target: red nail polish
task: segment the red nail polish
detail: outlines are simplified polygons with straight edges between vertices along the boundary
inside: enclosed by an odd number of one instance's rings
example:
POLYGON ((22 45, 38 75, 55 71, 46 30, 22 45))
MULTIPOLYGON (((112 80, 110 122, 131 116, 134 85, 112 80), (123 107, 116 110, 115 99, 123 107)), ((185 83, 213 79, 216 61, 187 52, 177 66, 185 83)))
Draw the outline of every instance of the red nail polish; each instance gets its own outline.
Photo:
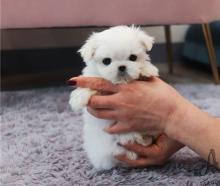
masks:
POLYGON ((76 81, 74 80, 68 80, 66 83, 67 85, 74 86, 76 85, 76 81))

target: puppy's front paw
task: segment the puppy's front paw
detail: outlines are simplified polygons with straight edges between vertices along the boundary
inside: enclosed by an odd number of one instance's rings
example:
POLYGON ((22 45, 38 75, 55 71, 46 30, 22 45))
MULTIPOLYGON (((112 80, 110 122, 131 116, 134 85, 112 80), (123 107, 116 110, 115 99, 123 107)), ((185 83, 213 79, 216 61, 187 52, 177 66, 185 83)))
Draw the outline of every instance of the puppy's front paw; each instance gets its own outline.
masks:
POLYGON ((158 67, 156 67, 152 64, 149 62, 147 62, 147 63, 143 69, 142 68, 141 75, 143 76, 150 77, 159 76, 159 72, 157 68, 158 67))
POLYGON ((77 89, 71 92, 70 97, 69 103, 72 109, 72 110, 77 111, 84 108, 88 104, 89 100, 92 95, 96 94, 96 92, 97 91, 86 88, 77 88, 77 89))
POLYGON ((136 139, 136 142, 144 146, 148 146, 152 144, 153 142, 153 141, 152 137, 148 136, 146 137, 143 139, 144 138, 139 139, 141 138, 136 139))
POLYGON ((128 158, 131 160, 136 160, 138 156, 137 155, 137 154, 131 151, 126 150, 123 148, 119 146, 118 146, 113 153, 113 156, 116 156, 125 154, 127 157, 128 158))

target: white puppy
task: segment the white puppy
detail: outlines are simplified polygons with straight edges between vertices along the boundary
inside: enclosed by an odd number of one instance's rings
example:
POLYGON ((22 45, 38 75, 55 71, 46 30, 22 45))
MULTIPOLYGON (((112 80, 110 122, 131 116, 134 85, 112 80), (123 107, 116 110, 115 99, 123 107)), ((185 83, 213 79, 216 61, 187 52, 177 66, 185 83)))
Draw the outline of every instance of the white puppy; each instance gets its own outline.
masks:
MULTIPOLYGON (((101 77, 115 84, 122 83, 128 83, 129 81, 137 79, 141 76, 149 77, 154 76, 158 76, 158 69, 150 63, 150 58, 146 52, 150 51, 154 42, 154 38, 149 36, 141 30, 133 26, 132 27, 122 26, 117 26, 98 33, 93 33, 79 51, 86 64, 86 66, 83 71, 83 76, 92 77, 101 77)), ((95 168, 99 170, 105 170, 110 169, 118 164, 118 162, 114 157, 114 155, 122 154, 126 154, 129 159, 136 159, 137 155, 133 152, 128 151, 116 144, 119 143, 124 144, 128 142, 136 142, 140 144, 147 145, 152 144, 152 138, 143 139, 140 133, 135 132, 117 135, 111 135, 102 130, 116 121, 99 119, 89 114, 85 108, 91 96, 97 93, 97 91, 86 88, 76 88, 71 94, 69 103, 72 109, 76 110, 84 108, 84 129, 83 133, 84 137, 84 148, 87 153, 89 159, 95 168)))

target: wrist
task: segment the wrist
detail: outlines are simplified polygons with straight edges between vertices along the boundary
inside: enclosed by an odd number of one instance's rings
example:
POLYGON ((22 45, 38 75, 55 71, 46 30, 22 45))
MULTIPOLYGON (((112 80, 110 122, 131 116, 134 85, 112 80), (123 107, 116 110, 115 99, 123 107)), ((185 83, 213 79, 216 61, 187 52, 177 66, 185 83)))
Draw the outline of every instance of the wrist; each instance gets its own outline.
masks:
POLYGON ((207 113, 201 110, 188 101, 186 100, 179 104, 179 105, 175 112, 170 117, 170 121, 171 122, 166 125, 165 134, 166 132, 167 136, 180 142, 186 145, 187 145, 188 142, 193 140, 195 134, 197 134, 197 137, 200 138, 202 134, 206 133, 209 129, 210 123, 217 123, 218 118, 215 118, 211 116, 207 113))
POLYGON ((191 103, 182 97, 181 97, 174 103, 176 103, 173 109, 173 110, 168 117, 167 124, 166 122, 165 128, 165 132, 167 136, 178 141, 182 132, 181 130, 185 127, 185 124, 190 121, 186 121, 188 120, 192 120, 192 115, 193 115, 197 112, 198 108, 197 108, 191 103))

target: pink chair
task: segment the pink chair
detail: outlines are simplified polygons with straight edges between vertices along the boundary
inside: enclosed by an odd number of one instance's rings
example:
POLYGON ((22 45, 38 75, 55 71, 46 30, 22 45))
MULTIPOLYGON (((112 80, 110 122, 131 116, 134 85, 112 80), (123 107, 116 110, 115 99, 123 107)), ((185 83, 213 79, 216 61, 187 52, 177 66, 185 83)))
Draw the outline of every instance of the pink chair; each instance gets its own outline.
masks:
POLYGON ((168 58, 169 60, 169 73, 173 71, 171 39, 170 25, 175 24, 191 24, 198 23, 202 25, 204 35, 208 52, 213 75, 215 81, 218 85, 220 82, 216 59, 210 30, 209 23, 216 20, 220 20, 220 0, 150 0, 140 0, 136 1, 132 0, 70 0, 7 0, 1 0, 2 12, 1 29, 31 28, 52 27, 67 27, 102 26, 109 26, 125 24, 148 25, 166 25, 165 28, 168 58))

